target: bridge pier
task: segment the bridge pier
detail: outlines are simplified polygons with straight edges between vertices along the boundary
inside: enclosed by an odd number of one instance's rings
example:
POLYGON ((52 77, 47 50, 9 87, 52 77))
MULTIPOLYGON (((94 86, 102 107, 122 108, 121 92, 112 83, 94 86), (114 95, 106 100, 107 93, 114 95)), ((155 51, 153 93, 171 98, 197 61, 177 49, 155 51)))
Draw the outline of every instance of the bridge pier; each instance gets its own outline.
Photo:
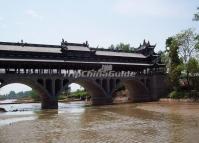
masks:
POLYGON ((154 74, 152 77, 152 79, 150 83, 150 87, 152 99, 153 101, 157 101, 160 97, 163 97, 168 94, 168 90, 165 79, 165 75, 154 74))
POLYGON ((58 109, 58 100, 56 99, 42 99, 41 104, 41 108, 44 109, 58 109))

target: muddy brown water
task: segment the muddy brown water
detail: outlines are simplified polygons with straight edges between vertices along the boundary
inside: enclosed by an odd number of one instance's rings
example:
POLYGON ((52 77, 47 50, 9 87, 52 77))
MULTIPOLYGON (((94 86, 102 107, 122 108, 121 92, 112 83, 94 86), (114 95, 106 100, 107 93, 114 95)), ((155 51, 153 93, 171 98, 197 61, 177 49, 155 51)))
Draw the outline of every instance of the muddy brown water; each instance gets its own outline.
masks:
POLYGON ((40 110, 40 104, 28 104, 12 105, 0 105, 10 111, 6 113, 0 113, 0 143, 199 143, 199 104, 189 104, 181 103, 175 104, 154 102, 152 103, 129 104, 115 105, 92 107, 85 107, 83 102, 73 102, 75 103, 60 104, 60 109, 56 110, 40 110), (11 112, 16 108, 20 109, 16 112, 11 112))

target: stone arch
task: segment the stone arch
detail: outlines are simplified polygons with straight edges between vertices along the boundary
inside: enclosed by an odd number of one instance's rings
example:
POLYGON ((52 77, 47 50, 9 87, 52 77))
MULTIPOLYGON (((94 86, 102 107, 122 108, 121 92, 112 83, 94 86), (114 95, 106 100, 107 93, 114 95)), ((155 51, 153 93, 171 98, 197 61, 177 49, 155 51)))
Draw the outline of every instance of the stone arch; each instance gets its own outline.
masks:
POLYGON ((67 83, 69 84, 64 85, 61 91, 59 92, 65 91, 63 90, 67 88, 65 87, 72 83, 75 83, 80 85, 85 88, 88 93, 91 97, 92 103, 92 105, 102 105, 109 104, 113 101, 111 99, 104 90, 95 80, 89 79, 79 79, 74 80, 71 80, 67 83))
POLYGON ((55 103, 50 101, 52 101, 51 97, 52 98, 49 94, 49 92, 45 89, 46 88, 42 86, 41 83, 39 83, 36 79, 34 80, 35 79, 23 78, 7 78, 5 79, 1 79, 2 83, 1 81, 0 89, 1 88, 7 85, 15 83, 20 83, 28 86, 35 90, 41 98, 42 106, 41 104, 42 109, 45 109, 50 107, 51 105, 51 108, 57 108, 54 106, 58 106, 53 104, 55 103))
POLYGON ((142 81, 134 79, 129 80, 125 79, 123 80, 117 80, 121 82, 117 82, 116 84, 116 88, 118 84, 123 84, 126 90, 127 98, 125 102, 135 102, 146 101, 150 101, 151 99, 151 97, 148 89, 144 84, 142 81))

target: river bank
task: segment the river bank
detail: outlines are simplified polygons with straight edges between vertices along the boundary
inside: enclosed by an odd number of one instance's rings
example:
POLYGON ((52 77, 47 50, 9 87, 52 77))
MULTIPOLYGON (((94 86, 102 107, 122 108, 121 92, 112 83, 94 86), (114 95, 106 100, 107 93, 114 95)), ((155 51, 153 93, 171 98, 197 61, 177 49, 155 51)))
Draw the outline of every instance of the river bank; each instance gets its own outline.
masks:
POLYGON ((160 98, 159 101, 160 102, 175 103, 199 103, 199 100, 196 100, 192 98, 183 99, 179 99, 165 98, 160 98))
MULTIPOLYGON (((41 101, 35 101, 31 99, 18 99, 20 100, 14 99, 16 100, 10 99, 12 100, 6 100, 4 103, 4 100, 0 100, 0 105, 7 104, 17 104, 32 103, 41 103, 41 101)), ((69 102, 82 101, 79 99, 60 99, 62 100, 58 100, 58 102, 68 103, 69 102)))

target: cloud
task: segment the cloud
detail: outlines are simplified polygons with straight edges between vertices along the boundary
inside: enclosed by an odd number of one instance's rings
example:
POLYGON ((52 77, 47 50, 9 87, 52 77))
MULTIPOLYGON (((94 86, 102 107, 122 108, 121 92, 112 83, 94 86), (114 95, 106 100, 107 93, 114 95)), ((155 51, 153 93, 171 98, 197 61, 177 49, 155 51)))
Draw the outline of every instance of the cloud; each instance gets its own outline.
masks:
POLYGON ((116 13, 128 16, 132 16, 136 17, 143 16, 162 17, 178 17, 182 15, 182 11, 184 13, 185 10, 184 9, 178 2, 174 3, 173 1, 159 0, 119 0, 114 4, 113 9, 116 13))
POLYGON ((35 11, 31 9, 27 10, 26 13, 27 15, 37 19, 42 20, 44 18, 35 11))

